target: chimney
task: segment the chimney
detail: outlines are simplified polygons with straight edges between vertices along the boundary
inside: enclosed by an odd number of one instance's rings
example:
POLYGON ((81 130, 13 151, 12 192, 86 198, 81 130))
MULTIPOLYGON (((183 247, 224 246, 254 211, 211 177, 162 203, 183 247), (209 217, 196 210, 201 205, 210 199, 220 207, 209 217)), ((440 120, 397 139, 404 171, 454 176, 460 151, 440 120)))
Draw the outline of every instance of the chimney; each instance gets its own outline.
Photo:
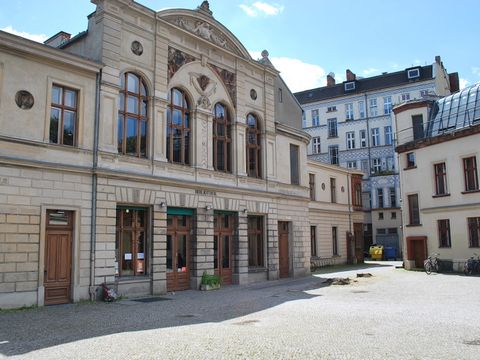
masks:
POLYGON ((53 47, 57 48, 64 44, 66 42, 70 40, 71 36, 72 35, 63 31, 62 30, 45 41, 44 40, 44 44, 53 47))
POLYGON ((335 86, 336 84, 336 82, 334 76, 335 76, 334 73, 329 73, 327 76, 327 87, 335 86))
POLYGON ((352 81, 356 80, 356 76, 353 72, 352 73, 350 69, 347 69, 346 72, 346 77, 347 81, 352 81))
POLYGON ((441 65, 441 56, 437 55, 436 57, 435 55, 435 62, 439 65, 441 65))

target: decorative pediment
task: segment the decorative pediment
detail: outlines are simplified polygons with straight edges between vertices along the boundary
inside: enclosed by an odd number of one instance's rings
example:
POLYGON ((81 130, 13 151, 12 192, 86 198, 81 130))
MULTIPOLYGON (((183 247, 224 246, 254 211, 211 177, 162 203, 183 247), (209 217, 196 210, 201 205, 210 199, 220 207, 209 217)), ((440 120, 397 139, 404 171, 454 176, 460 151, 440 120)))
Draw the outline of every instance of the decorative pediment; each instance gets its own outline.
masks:
POLYGON ((251 58, 248 52, 240 42, 222 25, 210 16, 204 15, 199 12, 187 10, 166 10, 159 13, 159 18, 173 25, 189 32, 209 42, 247 59, 251 59, 251 58))

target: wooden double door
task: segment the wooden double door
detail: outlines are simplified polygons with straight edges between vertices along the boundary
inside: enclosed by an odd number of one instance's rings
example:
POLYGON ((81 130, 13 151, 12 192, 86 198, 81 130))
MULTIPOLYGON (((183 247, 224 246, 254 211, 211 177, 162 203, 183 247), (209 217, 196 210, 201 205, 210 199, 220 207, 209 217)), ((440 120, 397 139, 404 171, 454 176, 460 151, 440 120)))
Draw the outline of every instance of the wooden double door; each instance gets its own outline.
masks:
POLYGON ((215 213, 214 218, 214 274, 220 276, 222 285, 228 285, 232 284, 232 275, 233 271, 232 267, 232 248, 236 222, 234 214, 219 213, 215 213))
POLYGON ((191 244, 192 222, 192 216, 188 215, 167 215, 167 291, 175 291, 186 290, 190 288, 191 244))
POLYGON ((44 304, 48 305, 68 303, 71 301, 72 259, 73 219, 73 211, 49 210, 48 209, 46 219, 45 249, 44 264, 44 304))
POLYGON ((279 222, 278 225, 279 261, 279 278, 285 278, 290 276, 290 269, 289 246, 289 222, 279 222))

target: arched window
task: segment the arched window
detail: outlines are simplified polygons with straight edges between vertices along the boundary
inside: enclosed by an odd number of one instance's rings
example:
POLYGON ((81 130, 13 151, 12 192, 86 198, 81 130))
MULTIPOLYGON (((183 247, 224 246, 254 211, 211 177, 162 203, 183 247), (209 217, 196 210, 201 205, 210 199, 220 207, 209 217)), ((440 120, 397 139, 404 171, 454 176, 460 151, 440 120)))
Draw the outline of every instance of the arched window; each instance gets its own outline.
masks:
POLYGON ((258 120, 254 114, 248 114, 247 119, 247 133, 246 150, 247 168, 247 172, 248 176, 252 177, 261 178, 261 140, 259 124, 258 120))
POLYGON ((231 121, 227 108, 222 103, 217 103, 214 108, 213 131, 213 163, 214 169, 218 171, 231 172, 231 121))
POLYGON ((188 165, 190 162, 190 143, 191 133, 190 114, 188 101, 184 92, 176 88, 170 90, 168 97, 167 122, 167 158, 170 162, 188 165))
POLYGON ((118 131, 118 153, 139 157, 147 157, 146 151, 147 117, 148 102, 147 97, 147 89, 145 83, 141 77, 133 73, 126 72, 121 78, 121 88, 119 98, 118 131))

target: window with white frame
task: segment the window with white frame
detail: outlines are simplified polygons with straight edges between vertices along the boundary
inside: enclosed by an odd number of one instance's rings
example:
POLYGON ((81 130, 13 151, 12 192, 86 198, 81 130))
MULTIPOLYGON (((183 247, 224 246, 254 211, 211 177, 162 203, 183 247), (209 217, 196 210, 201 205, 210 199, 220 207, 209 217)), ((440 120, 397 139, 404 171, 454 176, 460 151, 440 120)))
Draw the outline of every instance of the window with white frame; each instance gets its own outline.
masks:
POLYGON ((344 90, 347 91, 351 91, 355 90, 355 82, 346 82, 348 83, 344 83, 344 90))
POLYGON ((420 96, 423 97, 427 96, 429 94, 429 90, 421 90, 420 92, 420 96))
POLYGON ((319 118, 319 110, 317 109, 311 111, 312 117, 312 126, 319 126, 320 123, 319 118))
POLYGON ((336 106, 331 106, 327 107, 327 112, 333 112, 337 110, 336 106))
POLYGON ((371 131, 372 142, 371 143, 372 146, 379 146, 380 144, 380 132, 379 128, 372 128, 371 131))
POLYGON ((321 152, 321 148, 320 137, 313 137, 312 140, 312 153, 315 154, 320 154, 321 152))
POLYGON ((404 93, 402 94, 401 95, 401 101, 406 101, 410 100, 410 94, 408 93, 404 93))
POLYGON ((390 171, 394 171, 394 160, 393 156, 388 156, 386 159, 387 170, 390 171))
POLYGON ((367 141, 366 130, 360 130, 360 147, 363 148, 367 147, 367 141))
POLYGON ((353 131, 346 133, 346 143, 347 149, 354 149, 355 147, 355 132, 353 131))
POLYGON ((357 169, 357 161, 347 161, 347 168, 352 169, 357 169))
POLYGON ((384 129, 385 141, 385 145, 392 145, 392 127, 390 126, 385 126, 384 129))
MULTIPOLYGON (((382 188, 378 188, 377 191, 377 207, 380 208, 384 208, 384 199, 383 190, 382 188)), ((382 220, 383 218, 383 212, 382 214, 382 220)))
POLYGON ((336 165, 340 164, 339 163, 338 150, 338 145, 332 145, 334 146, 329 146, 329 155, 330 163, 336 165))
POLYGON ((365 118, 365 103, 364 101, 360 101, 358 102, 359 116, 361 118, 365 118))
POLYGON ((379 173, 381 170, 381 159, 379 158, 376 158, 372 159, 372 169, 374 173, 379 173))
POLYGON ((377 99, 370 99, 369 102, 369 115, 372 117, 377 116, 378 114, 377 99))
POLYGON ((392 100, 391 96, 388 96, 383 98, 384 104, 384 114, 390 114, 392 110, 392 100))
POLYGON ((364 172, 368 177, 369 172, 368 159, 362 159, 361 162, 361 168, 362 172, 364 172))
POLYGON ((345 104, 345 110, 346 120, 352 120, 354 119, 353 104, 354 103, 349 103, 345 104))
POLYGON ((407 70, 407 73, 408 79, 412 79, 420 77, 420 69, 418 68, 414 68, 416 69, 411 69, 407 70))
POLYGON ((337 119, 335 118, 330 118, 332 119, 328 119, 328 137, 330 138, 334 137, 338 137, 337 126, 337 119))

